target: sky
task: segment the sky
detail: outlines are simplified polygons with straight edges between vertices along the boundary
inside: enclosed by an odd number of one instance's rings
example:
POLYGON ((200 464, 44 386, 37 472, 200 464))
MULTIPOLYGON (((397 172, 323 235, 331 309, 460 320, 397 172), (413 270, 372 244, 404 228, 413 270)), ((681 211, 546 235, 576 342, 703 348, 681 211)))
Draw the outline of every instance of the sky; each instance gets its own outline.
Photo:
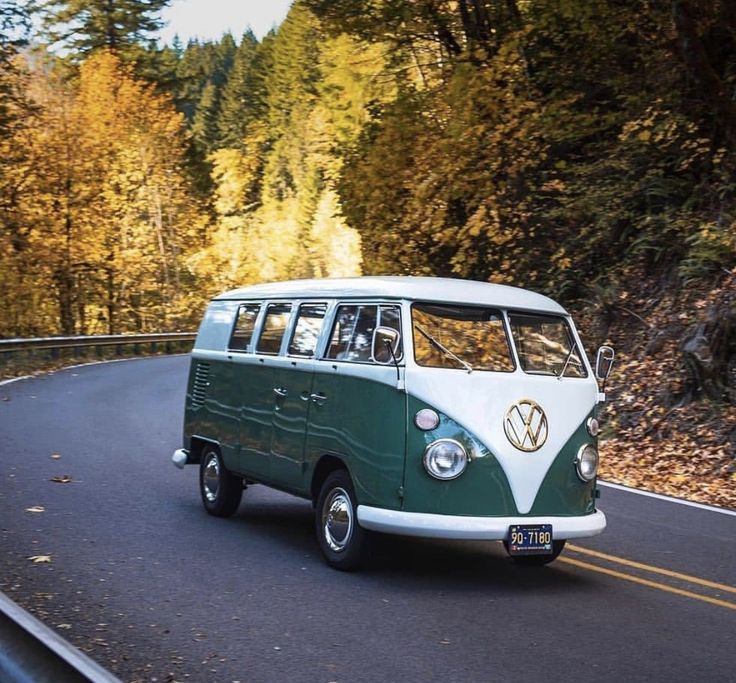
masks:
POLYGON ((260 40, 271 28, 280 24, 287 13, 292 0, 172 0, 171 5, 162 12, 162 18, 166 24, 159 34, 162 43, 170 44, 177 33, 185 46, 190 37, 208 40, 218 39, 229 30, 237 42, 248 26, 260 40))

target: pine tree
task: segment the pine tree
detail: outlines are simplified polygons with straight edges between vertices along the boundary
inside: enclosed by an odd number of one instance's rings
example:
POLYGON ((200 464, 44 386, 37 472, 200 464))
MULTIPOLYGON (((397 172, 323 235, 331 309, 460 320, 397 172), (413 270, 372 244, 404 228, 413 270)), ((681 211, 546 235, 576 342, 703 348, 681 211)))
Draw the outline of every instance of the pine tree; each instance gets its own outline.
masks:
POLYGON ((103 48, 109 49, 123 56, 132 56, 148 38, 162 27, 160 13, 172 0, 46 0, 39 7, 49 41, 68 49, 71 58, 80 59, 92 51, 103 48))
POLYGON ((233 147, 242 146, 249 125, 263 114, 263 94, 258 92, 260 79, 256 71, 258 67, 257 55, 259 50, 259 44, 252 31, 248 30, 244 34, 235 54, 232 68, 222 91, 220 112, 217 121, 218 147, 233 147))
POLYGON ((0 0, 0 136, 7 134, 15 119, 19 116, 23 106, 23 97, 18 88, 19 80, 19 72, 16 57, 18 50, 26 43, 25 38, 30 27, 30 18, 26 10, 14 0, 0 0))
POLYGON ((216 85, 210 81, 205 86, 200 97, 192 123, 191 130, 195 147, 203 159, 214 149, 217 137, 217 115, 219 108, 219 93, 216 85))

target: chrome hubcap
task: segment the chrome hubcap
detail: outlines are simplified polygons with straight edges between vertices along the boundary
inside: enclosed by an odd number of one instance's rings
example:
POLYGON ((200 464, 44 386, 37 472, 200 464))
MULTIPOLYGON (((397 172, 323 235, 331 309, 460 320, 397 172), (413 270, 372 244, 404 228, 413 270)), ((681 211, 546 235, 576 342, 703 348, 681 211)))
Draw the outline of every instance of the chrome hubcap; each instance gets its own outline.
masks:
POLYGON ((336 488, 331 491, 325 502, 322 512, 322 526, 325 539, 331 550, 335 552, 341 552, 348 546, 353 528, 353 507, 348 493, 343 488, 336 488))
POLYGON ((215 502, 219 488, 220 480, 220 466, 219 461, 215 454, 209 454, 207 458, 205 465, 203 477, 203 489, 206 499, 210 502, 215 502))

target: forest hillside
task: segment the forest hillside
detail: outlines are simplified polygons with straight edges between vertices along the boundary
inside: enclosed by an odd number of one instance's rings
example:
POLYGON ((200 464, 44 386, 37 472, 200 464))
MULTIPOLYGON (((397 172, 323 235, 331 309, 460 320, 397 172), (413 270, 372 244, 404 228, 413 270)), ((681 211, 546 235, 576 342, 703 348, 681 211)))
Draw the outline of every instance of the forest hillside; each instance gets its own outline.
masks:
POLYGON ((252 33, 160 47, 154 40, 166 0, 81 0, 38 3, 32 12, 19 0, 0 0, 0 333, 1 337, 193 330, 209 297, 227 287, 277 279, 372 274, 442 275, 517 285, 552 295, 575 315, 589 354, 602 342, 614 344, 618 353, 604 417, 603 476, 608 479, 736 508, 736 3, 719 0, 296 0, 283 24, 260 41, 252 33))

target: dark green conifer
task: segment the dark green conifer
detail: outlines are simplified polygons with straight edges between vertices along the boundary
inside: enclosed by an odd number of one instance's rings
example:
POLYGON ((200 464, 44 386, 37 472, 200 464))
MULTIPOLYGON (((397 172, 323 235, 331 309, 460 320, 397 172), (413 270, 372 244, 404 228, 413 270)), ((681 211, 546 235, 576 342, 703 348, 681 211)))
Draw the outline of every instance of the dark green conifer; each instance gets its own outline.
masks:
POLYGON ((172 0, 44 0, 39 7, 47 37, 51 43, 63 48, 75 59, 80 59, 92 51, 102 48, 110 49, 124 57, 134 53, 162 27, 160 13, 172 0))

